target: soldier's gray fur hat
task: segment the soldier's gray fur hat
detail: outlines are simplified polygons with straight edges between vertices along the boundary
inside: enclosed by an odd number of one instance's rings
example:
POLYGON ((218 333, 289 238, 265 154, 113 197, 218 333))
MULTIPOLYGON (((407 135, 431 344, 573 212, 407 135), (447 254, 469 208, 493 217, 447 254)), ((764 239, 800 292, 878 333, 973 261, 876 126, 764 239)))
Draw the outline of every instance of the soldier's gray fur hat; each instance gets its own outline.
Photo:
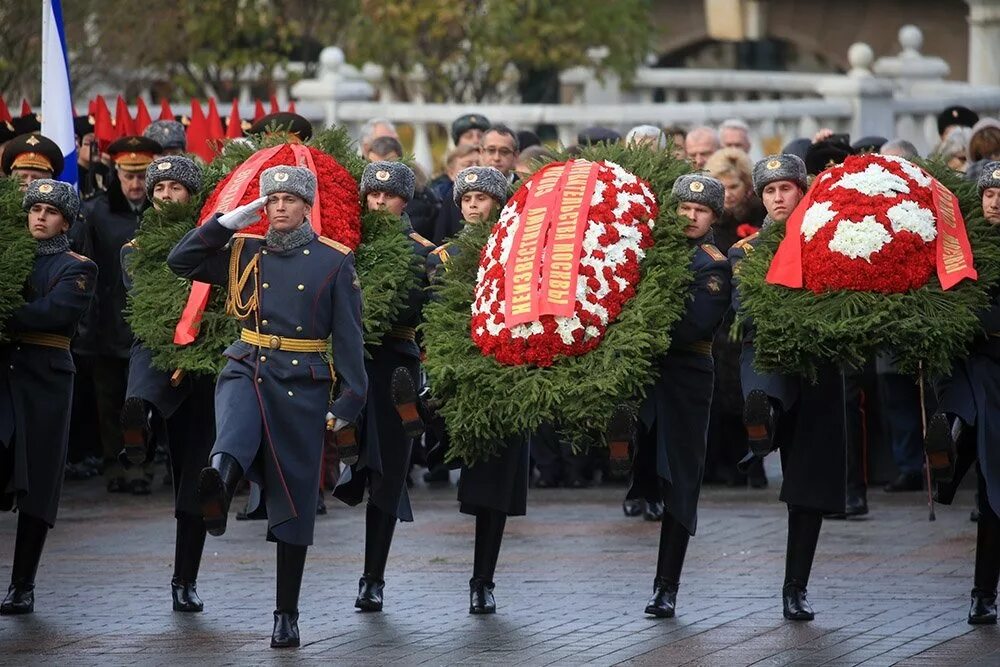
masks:
POLYGON ((801 158, 795 155, 786 153, 770 155, 757 162, 753 170, 753 188, 759 198, 763 190, 767 185, 773 182, 785 180, 798 184, 803 191, 808 189, 807 171, 805 163, 801 158))
POLYGON ((80 208, 80 198, 74 186, 68 183, 51 179, 36 179, 29 184, 23 200, 23 210, 28 211, 34 204, 41 203, 51 205, 60 211, 68 223, 72 225, 76 219, 80 208))
POLYGON ((192 196, 197 194, 201 188, 202 173, 201 168, 192 160, 186 157, 178 155, 158 157, 146 168, 146 189, 147 197, 152 201, 154 188, 157 183, 168 180, 176 181, 184 186, 192 196))
POLYGON ((465 193, 476 191, 485 193, 497 201, 500 205, 504 205, 507 201, 510 187, 506 178, 497 168, 486 166, 471 166, 461 170, 456 176, 453 193, 455 203, 460 205, 462 197, 465 193))
POLYGON ((308 168, 281 165, 265 169, 260 176, 260 196, 268 196, 275 193, 287 193, 295 195, 312 205, 314 201, 317 184, 316 177, 308 168))
POLYGON ((184 126, 179 122, 175 120, 155 120, 147 127, 143 133, 144 137, 154 140, 164 149, 175 149, 186 150, 186 135, 184 126))
POLYGON ((361 181, 361 193, 363 197, 371 192, 384 192, 397 195, 408 201, 412 199, 415 185, 415 176, 412 170, 402 162, 376 161, 368 164, 364 170, 361 181))
POLYGON ((985 164, 978 180, 977 185, 979 196, 981 197, 984 191, 989 188, 1000 188, 1000 161, 992 161, 985 164))
POLYGON ((716 216, 721 216, 724 209, 724 203, 725 187, 720 181, 710 176, 699 174, 687 174, 677 178, 672 189, 672 194, 680 202, 690 202, 704 205, 712 209, 716 216))

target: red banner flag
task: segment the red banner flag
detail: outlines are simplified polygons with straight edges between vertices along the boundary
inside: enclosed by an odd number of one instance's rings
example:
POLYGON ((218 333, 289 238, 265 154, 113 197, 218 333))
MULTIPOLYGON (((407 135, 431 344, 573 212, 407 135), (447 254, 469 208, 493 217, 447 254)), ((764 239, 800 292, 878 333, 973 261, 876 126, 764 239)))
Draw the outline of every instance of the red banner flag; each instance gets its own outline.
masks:
POLYGON ((273 93, 270 97, 270 113, 272 114, 280 112, 280 108, 276 97, 273 93))
POLYGON ((105 152, 109 144, 117 138, 116 131, 114 127, 109 109, 103 96, 98 96, 95 100, 94 125, 95 139, 96 137, 100 151, 105 152))
POLYGON ((169 101, 166 97, 162 97, 160 105, 160 112, 158 120, 174 120, 175 116, 170 106, 169 101))
POLYGON ((191 105, 191 122, 187 129, 187 147, 189 151, 199 156, 207 163, 211 161, 215 154, 209 143, 210 137, 206 119, 203 111, 198 100, 193 98, 191 105))
POLYGON ((239 115, 239 107, 237 99, 233 99, 230 113, 226 130, 226 138, 233 139, 243 137, 242 122, 239 115))
POLYGON ((32 115, 33 111, 27 99, 22 97, 21 113, 21 117, 26 117, 32 115))
POLYGON ((147 106, 142 98, 137 98, 136 105, 137 109, 133 127, 135 133, 141 135, 144 131, 152 122, 147 106))
POLYGON ((11 116, 7 105, 2 96, 0 96, 0 122, 5 122, 9 123, 13 120, 11 116))
POLYGON ((296 113, 296 108, 294 100, 290 100, 287 110, 290 113, 296 113))
POLYGON ((253 122, 255 123, 267 115, 264 108, 262 101, 259 99, 255 99, 255 109, 253 118, 253 122))
POLYGON ((117 99, 115 117, 115 128, 116 138, 136 135, 133 124, 133 121, 128 109, 127 104, 120 94, 117 99))

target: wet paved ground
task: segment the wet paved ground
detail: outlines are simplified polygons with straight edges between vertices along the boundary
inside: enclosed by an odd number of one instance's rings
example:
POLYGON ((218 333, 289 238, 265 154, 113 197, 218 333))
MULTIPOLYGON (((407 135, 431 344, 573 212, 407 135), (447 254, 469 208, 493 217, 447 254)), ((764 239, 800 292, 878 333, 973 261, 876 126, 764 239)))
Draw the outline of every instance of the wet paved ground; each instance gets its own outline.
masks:
MULTIPOLYGON (((866 521, 825 522, 809 591, 818 618, 800 625, 782 620, 780 599, 785 537, 785 513, 775 487, 762 491, 705 488, 697 536, 691 542, 675 620, 653 620, 642 613, 653 577, 659 526, 639 519, 625 519, 620 510, 621 488, 608 486, 582 490, 531 490, 528 517, 510 519, 497 574, 498 614, 485 617, 467 615, 473 520, 458 513, 454 488, 415 488, 412 500, 417 522, 399 527, 387 575, 385 613, 357 614, 352 607, 363 556, 363 509, 330 504, 331 514, 320 518, 306 568, 300 624, 304 646, 296 652, 268 649, 273 605, 274 546, 264 542, 262 522, 231 522, 227 536, 209 539, 198 587, 207 609, 202 614, 173 614, 169 596, 174 530, 167 488, 158 487, 153 497, 109 496, 96 481, 67 484, 60 519, 41 563, 34 616, 0 618, 0 664, 260 664, 301 662, 346 665, 413 664, 863 665, 1000 665, 1000 629, 966 625, 975 531, 968 518, 973 496, 965 491, 952 508, 938 508, 938 521, 929 524, 922 494, 870 494, 872 512, 866 521)), ((8 581, 15 525, 12 515, 0 517, 0 579, 8 581)))

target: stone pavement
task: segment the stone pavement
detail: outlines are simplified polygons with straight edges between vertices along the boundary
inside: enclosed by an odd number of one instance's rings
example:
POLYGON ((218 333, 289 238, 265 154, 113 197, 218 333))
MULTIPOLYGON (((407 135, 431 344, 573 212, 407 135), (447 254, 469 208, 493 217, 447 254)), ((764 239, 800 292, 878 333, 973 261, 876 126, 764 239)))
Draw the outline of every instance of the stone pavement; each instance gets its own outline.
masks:
MULTIPOLYGON (((41 564, 34 616, 0 618, 0 664, 229 664, 314 663, 345 665, 413 664, 855 665, 1000 665, 1000 629, 966 625, 975 531, 968 518, 973 496, 963 491, 953 508, 938 507, 938 521, 929 524, 922 494, 871 494, 872 513, 866 521, 825 522, 809 590, 817 620, 802 625, 782 620, 780 597, 785 536, 785 507, 776 501, 776 485, 765 491, 705 488, 697 536, 691 540, 676 619, 654 620, 642 614, 654 573, 658 525, 621 515, 622 488, 607 486, 583 490, 531 490, 528 517, 510 519, 497 574, 498 614, 484 617, 467 615, 474 520, 458 513, 454 489, 417 487, 412 494, 417 523, 400 525, 390 559, 384 614, 360 614, 352 608, 363 561, 363 510, 330 502, 331 514, 320 518, 306 569, 300 623, 304 646, 296 652, 268 649, 273 605, 274 546, 264 542, 262 522, 232 522, 224 538, 209 538, 198 589, 207 606, 203 614, 173 614, 169 596, 174 530, 168 490, 159 486, 153 497, 109 496, 97 482, 67 483, 61 514, 41 564)), ((8 581, 15 525, 13 516, 0 516, 0 581, 8 581)))

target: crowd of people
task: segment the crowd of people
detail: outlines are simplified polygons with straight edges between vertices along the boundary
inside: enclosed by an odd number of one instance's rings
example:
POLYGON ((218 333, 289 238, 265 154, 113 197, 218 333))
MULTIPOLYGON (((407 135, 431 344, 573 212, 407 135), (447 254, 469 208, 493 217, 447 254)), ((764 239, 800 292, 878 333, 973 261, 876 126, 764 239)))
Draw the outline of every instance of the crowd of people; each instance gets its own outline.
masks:
MULTIPOLYGON (((364 611, 381 611, 389 551, 396 522, 414 520, 407 490, 421 466, 425 484, 450 485, 452 463, 445 462, 447 427, 423 428, 417 397, 423 388, 418 328, 429 288, 460 249, 450 241, 468 225, 494 220, 518 182, 555 154, 535 135, 471 113, 454 120, 442 172, 434 178, 403 162, 404 150, 393 122, 375 118, 361 127, 358 150, 367 163, 358 189, 362 207, 399 216, 413 253, 427 269, 383 341, 365 357, 358 281, 350 248, 315 234, 308 221, 318 183, 309 168, 276 165, 260 173, 260 200, 212 216, 175 245, 165 263, 180 278, 230 287, 226 310, 243 324, 220 377, 159 371, 126 320, 136 235, 146 212, 193 199, 201 190, 203 165, 185 154, 185 128, 177 121, 156 121, 142 135, 120 138, 98 154, 85 117, 78 122, 80 192, 58 180, 63 154, 27 117, 1 137, 3 173, 20 179, 30 233, 39 242, 28 304, 8 324, 18 345, 4 348, 10 371, 4 386, 17 407, 13 439, 47 443, 51 450, 6 450, 0 482, 20 511, 10 590, 0 612, 31 612, 35 574, 47 531, 54 522, 62 480, 101 476, 108 493, 151 494, 159 470, 174 492, 177 529, 172 595, 176 611, 202 611, 196 581, 206 536, 224 534, 233 496, 249 480, 248 506, 237 518, 268 520, 268 539, 277 543, 277 595, 272 647, 297 646, 298 593, 316 515, 325 512, 324 487, 351 506, 367 499, 364 569, 355 606, 364 611), (291 443, 334 438, 344 465, 331 467, 320 449, 302 455, 291 443), (265 236, 244 233, 263 211, 271 223, 265 236), (31 392, 54 397, 44 407, 31 392), (324 356, 332 335, 334 359, 324 356)), ((586 128, 567 152, 574 157, 584 146, 622 142, 689 161, 693 172, 678 178, 672 190, 692 248, 693 298, 674 334, 674 347, 660 363, 661 380, 649 389, 638 415, 623 410, 612 417, 609 439, 627 441, 626 465, 617 449, 578 451, 551 423, 511 444, 497 458, 461 470, 458 489, 461 511, 477 517, 469 613, 494 613, 494 576, 507 517, 525 514, 528 485, 577 488, 605 480, 628 481, 623 514, 661 522, 660 550, 649 615, 672 617, 688 539, 695 531, 701 483, 766 489, 765 456, 776 447, 775 426, 810 406, 837 400, 846 406, 844 421, 799 420, 780 447, 789 525, 783 607, 787 619, 812 620, 806 589, 822 520, 868 514, 866 413, 877 403, 898 475, 884 487, 888 492, 919 491, 933 480, 956 485, 971 463, 960 434, 983 422, 985 408, 952 383, 937 406, 934 393, 895 371, 891 349, 870 362, 879 379, 875 391, 863 381, 865 369, 822 368, 817 382, 759 373, 753 367, 753 326, 737 341, 729 335, 739 300, 738 266, 759 241, 758 231, 789 216, 816 175, 852 155, 870 153, 918 158, 910 142, 882 137, 851 138, 828 130, 789 142, 781 151, 755 163, 748 124, 733 118, 715 127, 634 127, 623 136, 612 128, 586 128), (924 413, 931 418, 925 463, 924 413), (817 466, 846 473, 817 477, 817 466)), ((1000 225, 1000 121, 950 106, 939 117, 940 142, 931 155, 977 184, 985 218, 1000 225)), ((980 534, 970 622, 996 622, 996 567, 987 560, 1000 557, 1000 524, 987 498, 992 480, 979 473, 980 534)), ((261 119, 247 134, 281 131, 293 144, 309 140, 313 128, 301 115, 283 113, 261 119)), ((981 372, 972 356, 969 377, 981 372)))

